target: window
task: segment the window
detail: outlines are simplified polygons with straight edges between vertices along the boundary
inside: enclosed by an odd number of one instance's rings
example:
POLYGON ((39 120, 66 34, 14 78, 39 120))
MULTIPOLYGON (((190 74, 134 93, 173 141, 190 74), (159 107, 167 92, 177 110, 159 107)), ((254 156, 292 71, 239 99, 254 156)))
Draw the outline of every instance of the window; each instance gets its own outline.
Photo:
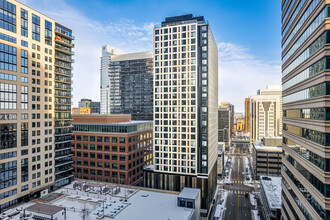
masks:
POLYGON ((14 47, 4 44, 0 43, 0 69, 17 72, 17 51, 16 47, 14 47))
POLYGON ((23 49, 21 49, 21 73, 28 74, 28 51, 23 49))
POLYGON ((13 4, 7 1, 1 1, 0 8, 0 28, 2 28, 12 32, 16 33, 16 5, 13 4))
MULTIPOLYGON (((32 39, 40 42, 40 17, 34 14, 32 14, 32 39)), ((39 47, 39 52, 40 50, 40 45, 39 47)))
POLYGON ((117 143, 117 137, 112 137, 112 143, 117 143))
POLYGON ((46 20, 45 21, 45 43, 48 45, 52 45, 52 23, 46 20))
POLYGON ((0 109, 16 109, 17 101, 17 92, 16 85, 1 83, 0 84, 0 109))
POLYGON ((27 37, 28 37, 28 12, 25 10, 21 8, 21 35, 27 37))

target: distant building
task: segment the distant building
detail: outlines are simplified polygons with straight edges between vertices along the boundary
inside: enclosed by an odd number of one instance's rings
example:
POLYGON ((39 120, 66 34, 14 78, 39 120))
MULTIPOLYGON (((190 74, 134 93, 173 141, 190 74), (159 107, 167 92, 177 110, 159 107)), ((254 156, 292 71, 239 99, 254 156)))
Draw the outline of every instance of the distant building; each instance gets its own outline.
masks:
POLYGON ((83 179, 102 181, 131 185, 142 185, 143 177, 143 166, 151 164, 152 158, 152 131, 153 125, 152 121, 131 121, 131 115, 73 115, 73 136, 74 138, 73 145, 75 177, 83 179))
POLYGON ((259 142, 264 137, 276 137, 282 135, 282 90, 281 86, 267 86, 266 90, 258 90, 257 95, 251 96, 250 101, 251 101, 250 110, 251 114, 250 119, 250 142, 256 141, 259 142))
POLYGON ((281 175, 282 157, 282 149, 281 145, 282 141, 282 137, 280 137, 268 138, 264 137, 261 142, 253 142, 253 172, 254 172, 257 179, 259 179, 259 177, 263 175, 272 176, 279 176, 281 175))
POLYGON ((90 115, 91 113, 91 109, 89 108, 72 108, 72 114, 75 115, 81 114, 82 115, 90 115))
POLYGON ((260 179, 260 193, 261 201, 263 205, 263 209, 267 220, 280 220, 281 218, 281 207, 282 203, 281 198, 281 193, 282 189, 281 185, 282 179, 281 177, 266 176, 261 176, 260 179))
POLYGON ((234 130, 237 131, 243 131, 245 128, 245 120, 241 119, 239 121, 238 119, 235 123, 234 130))
POLYGON ((226 146, 229 146, 230 144, 230 110, 226 107, 221 107, 221 105, 218 109, 218 142, 224 142, 226 146))
POLYGON ((250 98, 246 98, 245 101, 245 132, 247 135, 250 131, 250 102, 251 104, 250 100, 251 102, 250 98))
POLYGON ((109 114, 111 113, 111 109, 110 102, 111 104, 110 97, 110 71, 109 67, 112 55, 116 55, 125 53, 121 50, 117 48, 113 47, 109 45, 103 45, 102 48, 101 66, 100 69, 100 113, 103 114, 109 114))
POLYGON ((100 102, 93 101, 90 99, 81 99, 78 104, 79 108, 90 108, 90 114, 100 114, 100 102))
POLYGON ((111 59, 109 63, 110 95, 110 114, 131 114, 133 120, 153 120, 153 52, 142 52, 140 53, 135 53, 116 55, 111 56, 111 59))
POLYGON ((218 145, 218 151, 217 168, 217 172, 218 176, 222 177, 223 170, 224 166, 224 162, 225 148, 225 143, 221 142, 219 142, 218 145))
POLYGON ((220 107, 226 107, 230 112, 229 120, 230 124, 229 129, 230 132, 229 137, 230 139, 234 134, 234 130, 235 116, 234 105, 229 102, 222 102, 220 105, 220 107))

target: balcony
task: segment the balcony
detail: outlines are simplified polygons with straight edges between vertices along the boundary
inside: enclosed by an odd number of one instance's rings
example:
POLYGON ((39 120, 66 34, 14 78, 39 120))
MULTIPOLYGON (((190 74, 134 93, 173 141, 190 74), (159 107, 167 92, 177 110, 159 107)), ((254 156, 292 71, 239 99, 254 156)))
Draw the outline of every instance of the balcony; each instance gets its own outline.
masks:
POLYGON ((60 36, 63 37, 67 38, 71 40, 75 40, 75 37, 74 36, 70 36, 65 33, 60 31, 56 29, 55 28, 55 33, 60 36))
POLYGON ((74 59, 64 58, 66 57, 61 57, 57 55, 55 55, 55 59, 61 60, 61 61, 73 63, 74 61, 74 59))
MULTIPOLYGON (((55 67, 58 67, 70 70, 73 70, 73 67, 70 65, 63 64, 58 62, 55 62, 55 67)), ((55 72, 56 74, 56 71, 55 72)))
POLYGON ((73 48, 74 46, 74 44, 67 42, 66 41, 55 38, 55 42, 68 47, 73 48))

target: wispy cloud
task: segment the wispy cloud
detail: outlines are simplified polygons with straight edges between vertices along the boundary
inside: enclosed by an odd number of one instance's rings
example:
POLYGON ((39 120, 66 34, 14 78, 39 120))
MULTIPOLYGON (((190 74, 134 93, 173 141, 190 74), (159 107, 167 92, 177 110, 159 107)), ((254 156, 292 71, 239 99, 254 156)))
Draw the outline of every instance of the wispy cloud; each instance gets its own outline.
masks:
POLYGON ((74 74, 73 95, 74 106, 76 106, 78 101, 82 98, 91 98, 94 100, 99 100, 100 76, 100 61, 102 45, 109 44, 128 52, 152 51, 152 38, 154 23, 148 23, 138 24, 133 20, 129 19, 111 20, 111 17, 106 21, 101 22, 88 17, 68 4, 68 1, 62 0, 21 0, 19 1, 35 9, 52 18, 57 22, 71 29, 76 38, 74 42, 75 60, 73 74, 74 74))
MULTIPOLYGON (((80 98, 91 98, 95 100, 99 100, 99 83, 100 79, 99 72, 100 66, 101 46, 105 44, 109 44, 127 52, 152 51, 152 39, 154 23, 146 23, 138 24, 133 20, 129 19, 111 20, 111 16, 105 21, 98 21, 82 13, 69 5, 67 0, 19 0, 23 3, 53 18, 59 23, 72 29, 76 38, 75 45, 74 81, 74 92, 73 94, 75 106, 80 98)), ((254 57, 252 52, 247 48, 232 42, 218 42, 219 56, 219 101, 230 101, 235 105, 235 109, 242 112, 244 108, 244 98, 256 93, 258 89, 270 84, 279 84, 281 79, 280 72, 280 61, 266 62, 258 58, 254 57)))
POLYGON ((280 61, 266 62, 253 56, 248 49, 234 43, 226 42, 218 42, 219 58, 219 102, 228 101, 232 102, 235 106, 235 110, 242 112, 244 111, 244 99, 256 93, 258 89, 264 89, 268 85, 281 84, 281 72, 280 61))

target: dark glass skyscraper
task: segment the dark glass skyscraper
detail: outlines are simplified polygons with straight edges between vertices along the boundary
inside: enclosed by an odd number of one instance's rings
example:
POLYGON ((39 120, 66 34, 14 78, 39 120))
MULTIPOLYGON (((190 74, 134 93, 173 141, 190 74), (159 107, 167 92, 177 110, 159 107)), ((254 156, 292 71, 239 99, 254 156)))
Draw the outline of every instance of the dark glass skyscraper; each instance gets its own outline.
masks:
POLYGON ((329 73, 330 65, 329 54, 330 50, 329 1, 321 0, 282 0, 282 52, 283 120, 282 195, 282 213, 283 219, 330 219, 330 104, 329 100, 330 90, 330 82, 329 73))
POLYGON ((110 83, 110 98, 111 114, 131 114, 133 120, 153 120, 153 114, 153 59, 152 52, 144 52, 138 53, 116 55, 112 55, 109 67, 110 83))

